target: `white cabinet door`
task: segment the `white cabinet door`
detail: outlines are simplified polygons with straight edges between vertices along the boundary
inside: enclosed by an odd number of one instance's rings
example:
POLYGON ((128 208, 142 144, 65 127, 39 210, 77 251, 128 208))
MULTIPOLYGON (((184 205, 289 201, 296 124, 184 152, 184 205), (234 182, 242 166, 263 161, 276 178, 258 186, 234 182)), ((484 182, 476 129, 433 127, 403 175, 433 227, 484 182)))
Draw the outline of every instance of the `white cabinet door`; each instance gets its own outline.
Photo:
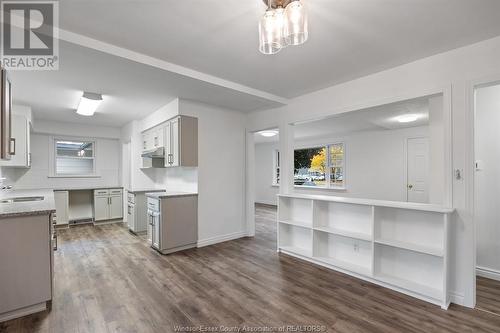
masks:
POLYGON ((171 161, 170 165, 173 166, 179 166, 179 154, 180 148, 179 150, 180 145, 179 134, 179 119, 175 119, 171 121, 171 161))
POLYGON ((152 243, 153 247, 158 248, 156 249, 161 249, 160 244, 160 222, 159 215, 156 214, 152 217, 153 221, 153 232, 152 243))
POLYGON ((152 217, 148 211, 147 218, 147 238, 148 244, 152 244, 153 231, 152 224, 152 217))
POLYGON ((172 162, 171 156, 172 148, 171 141, 172 143, 171 136, 171 131, 172 125, 171 127, 171 122, 167 122, 165 125, 164 132, 164 136, 165 156, 165 167, 167 167, 171 166, 171 160, 172 162))
POLYGON ((152 140, 152 144, 154 148, 158 148, 163 146, 163 138, 164 134, 163 132, 163 128, 159 128, 152 130, 151 134, 152 140))
POLYGON ((108 196, 104 196, 100 197, 94 197, 94 217, 95 221, 98 221, 105 220, 109 219, 109 201, 110 197, 108 196))
POLYGON ((109 219, 114 219, 123 218, 123 202, 121 194, 120 196, 110 196, 109 199, 110 204, 109 205, 109 219))
POLYGON ((57 225, 68 224, 69 222, 69 192, 67 191, 56 191, 54 192, 54 196, 56 211, 56 221, 57 225))
POLYGON ((1 166, 18 167, 30 167, 30 154, 29 147, 30 129, 29 120, 25 116, 19 115, 14 115, 11 117, 12 123, 12 133, 11 150, 14 154, 11 155, 11 159, 0 163, 1 166))

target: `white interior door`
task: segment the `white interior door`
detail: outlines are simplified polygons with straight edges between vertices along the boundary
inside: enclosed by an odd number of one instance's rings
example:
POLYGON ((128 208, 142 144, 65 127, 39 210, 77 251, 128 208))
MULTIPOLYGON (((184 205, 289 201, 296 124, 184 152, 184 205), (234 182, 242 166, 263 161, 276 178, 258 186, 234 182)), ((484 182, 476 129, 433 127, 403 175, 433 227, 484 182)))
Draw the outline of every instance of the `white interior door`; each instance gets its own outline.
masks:
POLYGON ((428 203, 429 192, 428 188, 429 186, 428 182, 429 168, 429 143, 428 138, 411 138, 407 140, 407 202, 428 203))

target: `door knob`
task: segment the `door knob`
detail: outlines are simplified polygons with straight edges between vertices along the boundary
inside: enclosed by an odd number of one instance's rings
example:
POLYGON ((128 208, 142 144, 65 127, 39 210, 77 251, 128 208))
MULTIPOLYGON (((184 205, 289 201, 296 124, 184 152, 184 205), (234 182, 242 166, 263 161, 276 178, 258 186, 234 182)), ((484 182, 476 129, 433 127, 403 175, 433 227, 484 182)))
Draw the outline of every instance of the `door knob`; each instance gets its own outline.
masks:
POLYGON ((410 183, 408 186, 408 189, 412 189, 413 187, 412 183, 411 185, 410 183))

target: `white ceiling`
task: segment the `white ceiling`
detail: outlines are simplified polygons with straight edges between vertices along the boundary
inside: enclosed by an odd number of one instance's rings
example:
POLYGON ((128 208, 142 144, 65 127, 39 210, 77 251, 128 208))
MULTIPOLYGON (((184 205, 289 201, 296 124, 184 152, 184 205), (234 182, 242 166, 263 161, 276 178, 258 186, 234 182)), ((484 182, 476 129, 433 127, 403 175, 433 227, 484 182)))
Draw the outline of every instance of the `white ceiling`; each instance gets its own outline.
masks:
POLYGON ((429 109, 428 96, 410 100, 345 113, 324 119, 297 124, 294 128, 294 139, 301 140, 317 138, 343 136, 358 132, 372 131, 391 130, 428 125, 429 117, 429 109), (406 114, 414 114, 418 116, 417 121, 406 123, 401 123, 396 120, 397 116, 405 115, 406 114))
POLYGON ((284 97, 292 97, 448 50, 500 35, 500 1, 496 0, 302 0, 309 6, 310 40, 302 46, 288 48, 274 56, 264 56, 258 52, 257 22, 264 10, 262 0, 229 1, 213 0, 143 0, 139 1, 109 0, 60 0, 60 14, 61 28, 235 82, 284 97))
MULTIPOLYGON (((294 140, 307 140, 323 138, 331 138, 344 136, 359 132, 390 130, 428 125, 429 121, 429 97, 422 97, 420 98, 388 104, 356 111, 344 113, 323 119, 300 123, 294 126, 294 140), (407 114, 413 114, 418 116, 417 121, 406 123, 401 123, 396 120, 396 117, 407 114)), ((279 136, 271 137, 263 137, 257 131, 254 135, 254 140, 256 144, 269 143, 275 143, 279 141, 279 136)))
POLYGON ((13 83, 13 102, 31 106, 36 119, 51 120, 119 127, 135 119, 140 119, 177 97, 203 102, 241 111, 247 111, 262 108, 268 108, 279 105, 267 100, 183 76, 87 48, 60 41, 60 63, 58 71, 11 71, 10 76, 13 83), (94 117, 78 116, 75 111, 83 91, 102 93, 104 99, 94 117))

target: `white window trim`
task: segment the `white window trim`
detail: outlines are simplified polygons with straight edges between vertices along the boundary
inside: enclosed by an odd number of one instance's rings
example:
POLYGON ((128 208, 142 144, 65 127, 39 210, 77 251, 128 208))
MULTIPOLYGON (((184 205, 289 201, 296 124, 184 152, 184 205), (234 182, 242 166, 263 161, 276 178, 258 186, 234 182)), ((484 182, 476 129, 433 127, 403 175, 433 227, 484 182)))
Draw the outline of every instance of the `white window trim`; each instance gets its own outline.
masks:
POLYGON ((102 177, 97 173, 97 141, 95 138, 75 137, 69 137, 53 136, 49 138, 49 173, 48 178, 98 178, 102 177), (91 174, 77 174, 71 175, 66 174, 62 175, 56 173, 56 141, 76 141, 91 142, 93 145, 93 170, 91 174))
MULTIPOLYGON (((305 146, 295 147, 294 151, 296 150, 312 148, 326 148, 326 160, 327 162, 325 174, 325 180, 328 179, 326 186, 319 186, 297 185, 293 184, 294 188, 303 189, 330 190, 328 191, 347 191, 347 177, 346 162, 347 150, 345 141, 337 141, 326 144, 314 144, 305 146), (331 171, 330 160, 330 151, 329 147, 333 145, 342 144, 344 150, 342 167, 343 171, 343 186, 332 186, 330 182, 331 171)), ((294 182, 294 179, 291 180, 294 182)))
MULTIPOLYGON (((280 176, 281 178, 281 160, 278 167, 278 161, 279 149, 274 149, 273 152, 273 169, 272 182, 271 186, 275 187, 279 187, 280 185, 277 181, 277 177, 276 170, 279 169, 280 176)), ((279 158, 281 159, 281 155, 279 158)))

